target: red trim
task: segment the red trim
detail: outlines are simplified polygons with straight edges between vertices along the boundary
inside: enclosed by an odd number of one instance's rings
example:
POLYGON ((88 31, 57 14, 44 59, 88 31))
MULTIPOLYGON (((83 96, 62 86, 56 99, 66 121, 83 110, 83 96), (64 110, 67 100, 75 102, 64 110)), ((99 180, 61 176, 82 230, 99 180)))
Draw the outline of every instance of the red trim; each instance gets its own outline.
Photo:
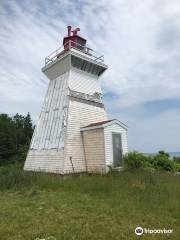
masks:
POLYGON ((77 35, 78 36, 74 36, 64 37, 63 41, 63 45, 66 43, 64 42, 68 42, 70 40, 76 42, 77 38, 81 39, 82 40, 86 43, 86 39, 83 38, 77 35))
POLYGON ((105 124, 114 120, 116 119, 111 119, 113 120, 108 120, 94 123, 88 125, 82 128, 92 127, 97 126, 99 126, 105 124))

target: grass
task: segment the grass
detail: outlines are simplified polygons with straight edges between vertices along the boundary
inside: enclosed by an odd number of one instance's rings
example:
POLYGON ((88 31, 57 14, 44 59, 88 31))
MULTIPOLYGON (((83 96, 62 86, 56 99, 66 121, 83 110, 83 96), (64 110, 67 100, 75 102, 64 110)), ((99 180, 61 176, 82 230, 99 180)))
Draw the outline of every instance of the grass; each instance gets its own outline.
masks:
POLYGON ((138 171, 134 172, 128 171, 117 173, 112 173, 104 176, 94 175, 70 177, 64 180, 60 177, 51 175, 25 172, 15 165, 15 166, 0 168, 0 239, 5 240, 32 240, 36 239, 79 240, 98 240, 111 239, 115 240, 134 239, 179 239, 180 233, 180 176, 175 176, 172 174, 160 172, 138 171), (145 227, 151 229, 174 229, 173 234, 169 235, 156 234, 152 235, 147 234, 139 237, 134 234, 134 229, 138 226, 145 227))

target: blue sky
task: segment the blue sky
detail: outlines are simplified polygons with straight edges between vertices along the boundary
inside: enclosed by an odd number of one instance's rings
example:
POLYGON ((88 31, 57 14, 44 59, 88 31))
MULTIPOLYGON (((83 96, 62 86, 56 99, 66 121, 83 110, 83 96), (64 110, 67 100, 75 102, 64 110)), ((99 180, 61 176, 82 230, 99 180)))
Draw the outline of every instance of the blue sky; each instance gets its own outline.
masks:
POLYGON ((32 115, 35 122, 37 120, 48 84, 48 80, 41 72, 45 57, 62 44, 62 40, 66 32, 66 25, 82 28, 80 34, 88 40, 89 46, 105 55, 105 61, 110 67, 103 76, 101 82, 104 95, 104 101, 110 118, 118 118, 129 126, 129 150, 134 149, 145 152, 153 152, 163 149, 167 151, 180 151, 180 30, 180 2, 176 0, 115 0, 111 1, 105 0, 94 1, 90 0, 85 1, 57 0, 52 1, 42 0, 7 0, 2 0, 0 7, 0 72, 1 76, 0 93, 0 111, 12 114, 17 112, 25 114, 29 111, 32 115))

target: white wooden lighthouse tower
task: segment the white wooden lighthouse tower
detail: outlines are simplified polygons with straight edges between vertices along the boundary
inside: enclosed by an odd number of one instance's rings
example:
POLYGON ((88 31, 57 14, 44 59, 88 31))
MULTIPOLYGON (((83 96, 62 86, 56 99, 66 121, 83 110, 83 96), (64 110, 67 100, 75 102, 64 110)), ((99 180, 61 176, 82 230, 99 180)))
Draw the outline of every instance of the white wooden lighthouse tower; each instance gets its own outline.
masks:
MULTIPOLYGON (((102 95, 99 82, 99 78, 108 67, 104 63, 103 56, 97 54, 86 46, 86 40, 78 35, 79 28, 72 30, 68 25, 68 36, 64 38, 62 47, 57 50, 45 59, 45 65, 41 71, 47 76, 50 81, 38 122, 34 132, 30 147, 25 164, 24 169, 30 171, 42 171, 63 174, 92 171, 93 167, 89 167, 87 157, 88 159, 87 142, 83 139, 87 136, 85 127, 93 123, 107 123, 112 121, 107 121, 107 115, 102 100, 102 95)), ((99 158, 103 158, 99 166, 95 160, 94 169, 105 169, 106 161, 105 154, 99 158)), ((97 133, 93 138, 102 140, 97 133)), ((120 126, 120 122, 117 122, 116 125, 120 126)), ((95 150, 99 146, 94 146, 95 150)), ((124 129, 126 128, 125 124, 124 129)))

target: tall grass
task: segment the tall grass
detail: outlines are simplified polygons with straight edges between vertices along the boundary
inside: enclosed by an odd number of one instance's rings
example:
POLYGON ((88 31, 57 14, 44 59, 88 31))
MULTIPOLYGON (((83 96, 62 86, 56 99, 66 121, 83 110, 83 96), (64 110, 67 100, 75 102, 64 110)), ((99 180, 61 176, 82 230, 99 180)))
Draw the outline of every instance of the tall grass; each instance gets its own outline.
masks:
POLYGON ((104 193, 108 194, 113 192, 120 191, 127 188, 130 191, 134 191, 134 189, 145 190, 153 188, 164 190, 168 189, 168 185, 172 189, 176 188, 180 182, 180 176, 177 176, 173 173, 169 173, 162 171, 155 171, 139 169, 140 170, 127 170, 120 172, 111 172, 105 175, 79 175, 66 177, 64 178, 60 175, 43 173, 23 171, 22 166, 18 164, 16 165, 11 165, 7 167, 0 167, 0 190, 6 190, 10 189, 19 190, 23 188, 30 188, 35 187, 41 189, 57 189, 61 188, 68 191, 77 191, 87 193, 101 194, 104 193))
POLYGON ((0 169, 0 190, 20 190, 24 188, 28 189, 33 187, 37 188, 51 188, 53 189, 59 186, 59 184, 62 180, 61 176, 56 175, 58 176, 43 173, 35 172, 30 172, 24 171, 22 165, 20 164, 13 164, 8 166, 2 167, 0 169))
MULTIPOLYGON (((24 172, 21 167, 16 165, 3 168, 0 168, 0 235, 3 240, 17 240, 42 238, 46 239, 51 236, 58 240, 61 239, 85 240, 96 239, 100 240, 109 239, 136 239, 134 232, 135 227, 139 226, 153 228, 167 228, 174 229, 174 234, 168 239, 179 239, 180 205, 180 177, 168 172, 163 172, 142 170, 117 172, 110 173, 106 175, 88 175, 69 177, 65 179, 58 175, 54 175, 38 173, 24 172)), ((163 239, 161 235, 152 237, 152 239, 163 239)))

